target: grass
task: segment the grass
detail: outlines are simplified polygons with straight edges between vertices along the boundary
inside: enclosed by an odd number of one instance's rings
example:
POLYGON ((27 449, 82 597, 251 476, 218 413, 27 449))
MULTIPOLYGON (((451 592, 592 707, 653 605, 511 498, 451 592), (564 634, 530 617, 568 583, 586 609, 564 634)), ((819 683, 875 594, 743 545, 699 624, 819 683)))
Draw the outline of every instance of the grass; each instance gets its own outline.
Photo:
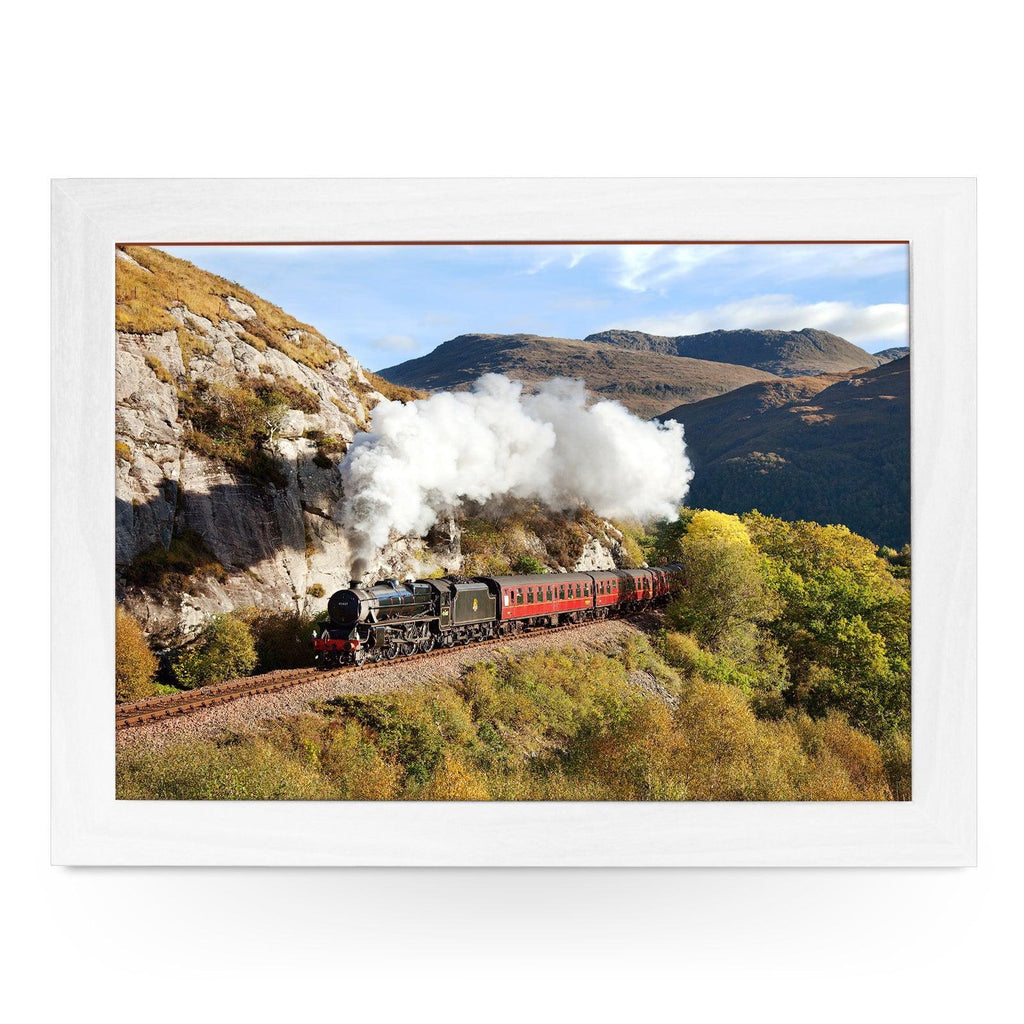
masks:
POLYGON ((187 369, 194 355, 207 356, 213 352, 212 345, 189 329, 182 327, 177 327, 177 335, 184 365, 187 369))
POLYGON ((273 347, 296 361, 315 369, 320 369, 338 360, 341 351, 314 328, 297 320, 240 285, 197 268, 190 263, 153 248, 130 245, 119 247, 137 262, 139 267, 121 259, 115 259, 116 324, 117 330, 135 333, 156 333, 177 329, 187 365, 189 354, 195 351, 195 336, 170 314, 170 308, 182 306, 217 325, 223 319, 238 320, 224 301, 229 295, 249 305, 256 313, 255 317, 242 322, 248 340, 258 348, 273 347))
POLYGON ((175 385, 174 379, 161 360, 153 354, 146 354, 145 359, 146 364, 153 372, 161 382, 168 384, 175 385))
POLYGON ((668 665, 653 642, 639 638, 612 655, 569 649, 475 664, 451 681, 385 695, 342 696, 314 706, 314 713, 273 721, 260 732, 180 745, 157 754, 143 750, 122 752, 118 765, 118 796, 131 799, 594 800, 892 800, 891 779, 899 777, 900 751, 888 752, 834 713, 818 721, 793 713, 779 720, 758 719, 741 688, 707 681, 668 665), (635 686, 628 677, 637 671, 653 674, 671 697, 671 704, 635 686))
POLYGON ((366 396, 375 391, 392 401, 397 401, 405 404, 411 401, 426 398, 428 393, 415 388, 394 384, 371 371, 363 370, 369 384, 365 384, 353 374, 350 379, 350 385, 363 401, 366 408, 371 411, 376 400, 367 400, 366 396))

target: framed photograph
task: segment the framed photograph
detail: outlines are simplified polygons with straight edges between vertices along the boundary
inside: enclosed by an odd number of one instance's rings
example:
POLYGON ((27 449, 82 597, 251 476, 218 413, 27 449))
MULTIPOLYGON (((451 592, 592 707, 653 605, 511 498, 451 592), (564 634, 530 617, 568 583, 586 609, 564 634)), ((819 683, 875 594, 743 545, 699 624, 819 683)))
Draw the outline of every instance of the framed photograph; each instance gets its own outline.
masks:
POLYGON ((371 865, 973 865, 976 845, 976 187, 972 179, 396 179, 390 180, 69 180, 53 182, 52 858, 62 864, 371 865))

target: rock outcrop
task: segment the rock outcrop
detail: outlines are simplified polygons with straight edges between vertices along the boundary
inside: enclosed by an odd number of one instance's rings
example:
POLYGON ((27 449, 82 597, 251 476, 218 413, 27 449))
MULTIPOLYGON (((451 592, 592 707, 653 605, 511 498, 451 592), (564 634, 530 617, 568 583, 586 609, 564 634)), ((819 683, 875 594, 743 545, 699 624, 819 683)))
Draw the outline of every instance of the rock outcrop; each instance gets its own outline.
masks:
MULTIPOLYGON (((337 466, 357 433, 368 425, 378 401, 417 397, 369 372, 316 331, 239 286, 156 249, 131 246, 116 251, 116 546, 118 599, 136 616, 156 648, 175 646, 187 640, 215 614, 251 607, 310 615, 322 611, 331 592, 349 584, 354 556, 340 523, 345 499, 337 466)), ((501 558, 463 551, 460 521, 453 517, 436 525, 425 539, 397 538, 366 573, 373 578, 422 577, 447 572, 507 572, 513 558, 527 554, 550 569, 602 569, 629 561, 621 532, 593 516, 541 511, 532 529, 496 518, 516 541, 501 558)))
MULTIPOLYGON (((118 267, 153 276, 149 290, 165 298, 163 310, 179 327, 160 331, 116 331, 116 543, 119 596, 157 644, 173 644, 197 629, 214 613, 252 606, 311 613, 323 608, 330 593, 350 580, 351 552, 338 518, 343 496, 337 464, 356 432, 368 422, 374 405, 385 397, 355 360, 317 334, 323 365, 313 367, 259 339, 267 333, 248 293, 163 253, 136 248, 119 252, 118 267), (223 316, 215 320, 175 299, 173 284, 160 287, 169 260, 203 279, 208 288, 223 291, 223 316), (253 436, 230 437, 254 412, 268 419, 253 436), (230 417, 231 402, 246 402, 261 389, 271 399, 240 410, 237 423, 230 417), (255 474, 236 455, 248 456, 256 443, 264 475, 255 474), (201 417, 209 435, 196 427, 201 417)), ((404 541, 384 554, 380 568, 431 571, 457 565, 457 544, 435 556, 423 542, 404 541)), ((300 355, 303 331, 297 327, 286 337, 300 355)), ((119 298, 132 285, 119 274, 119 298)))

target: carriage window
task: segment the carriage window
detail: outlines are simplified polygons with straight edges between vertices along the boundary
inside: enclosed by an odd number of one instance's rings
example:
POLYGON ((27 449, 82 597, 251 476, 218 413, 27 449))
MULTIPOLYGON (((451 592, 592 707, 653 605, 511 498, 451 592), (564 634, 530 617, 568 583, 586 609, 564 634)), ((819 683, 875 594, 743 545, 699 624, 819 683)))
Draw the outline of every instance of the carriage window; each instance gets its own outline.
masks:
POLYGON ((527 590, 527 603, 532 605, 534 602, 534 591, 532 587, 528 587, 527 590))
POLYGON ((503 598, 503 602, 506 607, 509 605, 509 593, 504 591, 503 598))
POLYGON ((516 595, 516 601, 517 605, 523 605, 523 592, 522 588, 517 588, 516 595))
POLYGON ((547 588, 547 599, 549 602, 553 600, 553 589, 550 585, 547 588))
POLYGON ((581 586, 578 582, 576 585, 576 597, 578 598, 582 597, 582 590, 581 586))
POLYGON ((564 601, 565 597, 565 586, 560 584, 559 589, 559 599, 564 601))

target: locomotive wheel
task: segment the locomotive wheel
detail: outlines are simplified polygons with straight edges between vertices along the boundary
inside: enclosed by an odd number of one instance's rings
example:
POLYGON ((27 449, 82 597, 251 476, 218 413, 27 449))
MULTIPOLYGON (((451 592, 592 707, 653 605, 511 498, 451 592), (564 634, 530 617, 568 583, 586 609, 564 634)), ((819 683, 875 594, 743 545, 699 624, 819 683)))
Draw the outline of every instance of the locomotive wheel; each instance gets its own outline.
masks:
POLYGON ((427 636, 422 642, 422 649, 423 653, 428 653, 435 647, 435 641, 433 636, 427 636))
POLYGON ((396 643, 392 642, 385 647, 383 651, 383 657, 388 660, 394 659, 398 655, 399 651, 398 645, 396 643))

